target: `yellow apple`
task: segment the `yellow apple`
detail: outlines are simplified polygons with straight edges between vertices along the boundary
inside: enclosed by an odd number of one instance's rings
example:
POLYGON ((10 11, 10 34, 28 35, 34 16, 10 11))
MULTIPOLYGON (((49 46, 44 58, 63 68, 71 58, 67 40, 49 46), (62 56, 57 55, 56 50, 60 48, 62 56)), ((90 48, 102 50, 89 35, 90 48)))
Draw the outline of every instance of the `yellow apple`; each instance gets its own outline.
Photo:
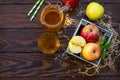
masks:
POLYGON ((86 9, 86 13, 87 17, 91 20, 97 20, 101 18, 104 14, 104 7, 100 4, 97 2, 93 2, 89 3, 86 9))
POLYGON ((85 39, 81 36, 73 36, 71 40, 69 41, 68 48, 72 53, 76 53, 77 54, 81 52, 82 50, 82 46, 83 48, 86 44, 86 43, 85 39))
POLYGON ((82 51, 82 55, 86 60, 93 61, 97 59, 101 56, 101 50, 99 45, 95 43, 87 43, 83 49, 82 51))

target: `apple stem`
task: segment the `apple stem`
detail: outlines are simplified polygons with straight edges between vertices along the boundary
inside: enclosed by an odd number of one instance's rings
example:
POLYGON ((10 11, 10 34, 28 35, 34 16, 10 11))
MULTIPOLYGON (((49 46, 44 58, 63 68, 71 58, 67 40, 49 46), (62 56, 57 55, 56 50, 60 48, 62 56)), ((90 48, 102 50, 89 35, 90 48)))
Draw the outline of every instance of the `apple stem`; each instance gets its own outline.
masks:
POLYGON ((90 32, 92 32, 93 31, 90 27, 90 32))
POLYGON ((94 49, 93 53, 97 52, 95 51, 94 49))

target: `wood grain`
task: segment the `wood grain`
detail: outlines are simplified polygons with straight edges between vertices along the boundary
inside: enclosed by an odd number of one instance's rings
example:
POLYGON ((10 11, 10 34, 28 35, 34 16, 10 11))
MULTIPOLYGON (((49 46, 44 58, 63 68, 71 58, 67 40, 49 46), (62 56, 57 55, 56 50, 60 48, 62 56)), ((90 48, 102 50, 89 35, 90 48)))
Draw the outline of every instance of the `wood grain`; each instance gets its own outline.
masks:
MULTIPOLYGON (((42 29, 0 29, 0 52, 39 52, 39 50, 37 44, 38 39, 45 31, 42 29)), ((72 32, 70 33, 66 32, 66 35, 69 35, 69 37, 72 36, 73 32, 74 33, 75 28, 71 28, 66 30, 72 32)), ((59 40, 61 41, 61 44, 65 43, 67 43, 63 45, 66 46, 67 46, 67 44, 68 40, 64 38, 59 40)))
MULTIPOLYGON (((40 13, 42 9, 46 4, 47 6, 47 1, 54 4, 61 1, 62 0, 46 0, 46 1, 41 8, 34 21, 30 22, 28 17, 27 14, 28 12, 32 7, 36 0, 0 0, 0 80, 119 80, 120 78, 120 60, 119 62, 120 57, 117 58, 115 64, 116 71, 111 70, 107 66, 106 68, 101 70, 100 73, 95 75, 96 76, 89 77, 81 75, 79 75, 75 72, 72 72, 76 69, 85 65, 86 63, 71 56, 68 59, 64 60, 63 65, 59 65, 60 60, 56 60, 56 57, 61 55, 65 51, 61 48, 53 55, 46 55, 41 52, 38 48, 37 45, 37 41, 40 36, 45 32, 41 26, 39 20, 40 13), (74 62, 74 60, 77 60, 77 63, 74 62), (69 71, 70 69, 70 73, 68 73, 69 71), (73 77, 76 76, 78 77, 73 77)), ((114 29, 120 34, 120 27, 118 24, 120 23, 120 0, 80 0, 81 5, 78 5, 74 11, 69 13, 71 18, 80 20, 83 17, 78 17, 76 16, 80 10, 82 5, 82 9, 85 10, 86 7, 89 2, 94 1, 100 2, 105 8, 105 14, 108 14, 112 17, 112 21, 118 25, 113 24, 114 29)), ((76 25, 72 25, 64 30, 66 32, 64 32, 67 36, 71 37, 74 32, 76 25)), ((66 38, 60 38, 61 44, 66 49, 68 41, 66 38)), ((87 18, 84 15, 83 18, 87 18)))
MULTIPOLYGON (((46 55, 42 53, 1 53, 0 56, 0 64, 1 62, 0 69, 0 76, 3 77, 8 77, 12 76, 16 77, 27 76, 38 76, 36 77, 45 76, 43 77, 48 76, 54 76, 59 77, 72 76, 77 74, 72 71, 80 67, 81 63, 82 65, 83 63, 80 59, 78 63, 72 62, 74 61, 71 61, 76 59, 73 57, 68 58, 70 59, 65 60, 63 64, 61 65, 59 64, 59 60, 55 60, 56 55, 60 54, 62 53, 57 53, 54 55, 46 55), (67 73, 69 69, 70 71, 71 69, 70 73, 67 73), (72 66, 73 65, 75 66, 72 66)), ((104 70, 103 69, 99 75, 95 75, 98 76, 113 77, 117 76, 116 77, 120 76, 120 67, 119 63, 120 65, 119 58, 116 62, 117 65, 116 66, 117 71, 115 72, 107 68, 107 66, 104 70)), ((83 75, 78 75, 81 76, 83 75)))
MULTIPOLYGON (((38 45, 37 47, 38 43, 37 45, 38 38, 45 32, 43 29, 0 29, 0 52, 39 52, 38 45)), ((75 27, 71 27, 66 29, 66 33, 65 33, 70 39, 73 34, 75 30, 75 27)), ((66 48, 67 46, 68 40, 66 38, 62 38, 62 40, 60 37, 60 41, 62 45, 63 43, 66 48)), ((119 32, 120 32, 120 29, 116 28, 116 31, 119 32)))
MULTIPOLYGON (((27 16, 28 11, 29 11, 32 6, 30 5, 0 5, 0 11, 1 9, 0 16, 1 16, 0 21, 0 28, 42 28, 40 27, 40 23, 39 19, 40 13, 42 9, 45 5, 43 6, 42 7, 39 12, 35 18, 35 20, 31 22, 29 20, 30 17, 27 16)), ((106 4, 104 5, 106 9, 107 9, 105 13, 111 16, 113 21, 113 22, 118 23, 120 22, 118 15, 119 17, 120 15, 120 7, 116 8, 116 7, 120 5, 118 4, 106 4)), ((79 8, 78 6, 78 10, 71 14, 70 17, 74 19, 78 17, 76 16, 79 12, 79 8)), ((83 4, 82 6, 84 10, 85 9, 87 4, 83 4)), ((78 18, 79 21, 81 18, 78 18)), ((82 17, 85 18, 87 17, 82 17)))

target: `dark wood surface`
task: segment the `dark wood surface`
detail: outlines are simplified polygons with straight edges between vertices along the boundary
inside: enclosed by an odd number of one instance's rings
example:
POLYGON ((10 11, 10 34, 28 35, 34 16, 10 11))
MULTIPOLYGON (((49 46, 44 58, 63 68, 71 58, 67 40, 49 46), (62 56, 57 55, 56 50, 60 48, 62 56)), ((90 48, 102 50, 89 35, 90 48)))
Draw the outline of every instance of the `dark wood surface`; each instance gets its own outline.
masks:
MULTIPOLYGON (((98 74, 94 76, 90 77, 80 75, 74 78, 70 77, 76 73, 69 73, 68 75, 67 71, 70 70, 74 69, 79 66, 69 61, 63 63, 67 65, 66 66, 62 66, 56 61, 55 60, 56 56, 62 53, 63 52, 58 51, 53 55, 46 55, 39 51, 38 47, 37 46, 37 40, 44 32, 39 22, 39 17, 41 10, 46 4, 45 2, 42 6, 42 7, 37 15, 37 17, 31 22, 30 23, 29 18, 27 15, 28 12, 36 1, 37 0, 0 0, 0 80, 74 80, 119 80, 120 72, 120 60, 119 62, 120 57, 116 60, 115 64, 116 72, 111 73, 108 68, 105 69, 98 74)), ((105 7, 106 11, 112 18, 113 23, 120 23, 120 0, 80 0, 81 4, 84 9, 88 3, 92 1, 96 1, 101 3, 105 7)), ((66 29, 66 36, 67 34, 70 38, 71 37, 75 29, 75 27, 70 27, 66 29)), ((66 48, 68 40, 64 39, 60 39, 62 43, 66 48)), ((119 26, 115 26, 114 28, 120 35, 120 24, 119 26)), ((79 18, 75 15, 78 13, 74 13, 74 12, 69 16, 73 18, 79 18)), ((50 2, 51 3, 56 4, 58 0, 45 0, 50 2)), ((77 9, 81 8, 77 5, 77 9)))

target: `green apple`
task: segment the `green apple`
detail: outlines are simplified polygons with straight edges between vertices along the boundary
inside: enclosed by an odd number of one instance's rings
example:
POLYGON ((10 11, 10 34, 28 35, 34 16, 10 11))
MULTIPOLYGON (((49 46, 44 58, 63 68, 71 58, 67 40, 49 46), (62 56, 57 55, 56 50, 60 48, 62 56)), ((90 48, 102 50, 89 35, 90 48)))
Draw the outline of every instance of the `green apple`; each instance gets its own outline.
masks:
POLYGON ((97 2, 93 2, 89 3, 86 9, 86 13, 87 17, 91 20, 97 20, 101 18, 104 14, 104 7, 100 4, 97 2))

